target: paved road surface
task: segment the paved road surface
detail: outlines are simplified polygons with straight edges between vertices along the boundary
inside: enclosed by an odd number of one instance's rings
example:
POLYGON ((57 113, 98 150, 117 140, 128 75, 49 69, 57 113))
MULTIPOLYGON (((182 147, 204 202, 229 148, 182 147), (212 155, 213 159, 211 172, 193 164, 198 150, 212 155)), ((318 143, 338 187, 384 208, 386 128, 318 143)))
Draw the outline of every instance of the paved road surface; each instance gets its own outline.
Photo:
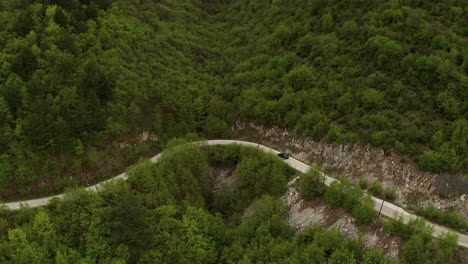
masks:
MULTIPOLYGON (((371 196, 374 202, 374 208, 377 212, 381 210, 381 214, 393 219, 401 218, 407 224, 410 220, 417 219, 418 217, 393 204, 371 196)), ((267 153, 277 154, 279 151, 270 148, 259 144, 250 142, 233 140, 208 140, 210 141, 196 142, 189 144, 210 145, 221 145, 238 144, 257 148, 267 153)), ((38 199, 6 203, 2 205, 14 210, 20 209, 21 205, 32 207, 37 207, 47 205, 52 198, 61 198, 65 195, 61 194, 59 195, 38 199)), ((459 238, 457 243, 461 246, 468 248, 468 236, 441 226, 428 222, 434 229, 433 236, 437 237, 445 233, 449 232, 457 234, 459 238)), ((291 157, 284 161, 290 166, 303 173, 307 172, 310 166, 291 157)), ((121 174, 108 180, 86 188, 87 190, 96 191, 100 188, 102 184, 117 179, 127 179, 128 177, 126 173, 121 174)), ((325 184, 329 185, 337 179, 325 175, 325 184)), ((159 161, 161 154, 159 154, 150 159, 152 163, 157 163, 159 161)))

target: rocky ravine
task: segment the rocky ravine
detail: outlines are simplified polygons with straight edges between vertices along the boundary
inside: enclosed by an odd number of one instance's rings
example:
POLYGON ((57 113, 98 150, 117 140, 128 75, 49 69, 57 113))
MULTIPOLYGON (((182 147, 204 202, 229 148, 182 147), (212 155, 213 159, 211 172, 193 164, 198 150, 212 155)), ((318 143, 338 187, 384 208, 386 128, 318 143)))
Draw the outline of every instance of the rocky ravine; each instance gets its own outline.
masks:
MULTIPOLYGON (((396 188, 398 195, 397 203, 404 204, 408 197, 417 193, 421 198, 421 205, 432 203, 439 208, 456 207, 464 216, 468 218, 468 177, 452 175, 443 175, 420 171, 415 163, 409 162, 404 162, 396 155, 386 155, 383 150, 368 145, 364 146, 357 144, 350 145, 327 143, 323 141, 316 141, 295 135, 293 131, 281 128, 260 126, 249 122, 237 121, 232 129, 241 139, 255 137, 259 141, 274 147, 279 150, 288 152, 297 159, 307 162, 311 161, 319 163, 326 170, 332 168, 336 174, 343 174, 355 181, 364 177, 370 182, 376 179, 386 187, 396 188), (442 188, 454 194, 451 198, 441 198, 437 194, 442 188)), ((333 171, 328 173, 333 175, 333 171)))

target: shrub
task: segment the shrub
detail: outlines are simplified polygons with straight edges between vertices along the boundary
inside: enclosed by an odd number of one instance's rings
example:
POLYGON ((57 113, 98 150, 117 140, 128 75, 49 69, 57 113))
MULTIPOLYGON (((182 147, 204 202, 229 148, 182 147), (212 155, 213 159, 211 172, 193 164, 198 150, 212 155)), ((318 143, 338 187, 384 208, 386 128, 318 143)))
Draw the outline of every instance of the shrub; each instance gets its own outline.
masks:
POLYGON ((365 196, 359 203, 359 204, 354 207, 352 213, 353 216, 356 220, 359 225, 369 225, 374 219, 376 215, 376 213, 374 210, 374 203, 372 199, 368 196, 365 196))
POLYGON ((365 253, 363 259, 362 264, 384 264, 389 263, 381 249, 378 249, 372 248, 365 253))
POLYGON ((390 201, 394 201, 396 198, 396 190, 393 188, 385 188, 383 191, 383 195, 384 199, 390 201))
POLYGON ((231 134, 231 131, 229 126, 225 121, 213 116, 208 116, 206 120, 203 123, 203 135, 207 137, 208 138, 229 138, 231 134))
POLYGON ((343 179, 343 182, 335 182, 330 185, 327 189, 325 193, 325 200, 330 206, 334 208, 339 207, 343 207, 347 212, 351 213, 356 220, 358 224, 363 225, 370 224, 375 217, 374 204, 372 200, 369 196, 364 196, 364 192, 359 188, 352 185, 347 181, 343 179))
POLYGON ((404 259, 406 263, 427 263, 428 259, 428 254, 426 254, 426 247, 424 239, 422 236, 416 234, 416 235, 412 236, 410 240, 406 243, 404 248, 402 252, 403 259, 404 259))
POLYGON ((327 262, 327 263, 331 264, 346 263, 351 264, 355 264, 356 262, 355 258, 354 253, 346 249, 340 248, 336 250, 335 250, 330 256, 327 262))
POLYGON ((205 146, 203 149, 207 154, 208 159, 211 165, 216 166, 234 166, 239 162, 241 149, 240 145, 234 144, 224 146, 215 146, 217 145, 209 146, 205 146))
POLYGON ((126 158, 129 163, 134 163, 141 157, 147 156, 151 149, 151 143, 147 141, 144 141, 138 144, 132 149, 130 151, 126 156, 126 158))
POLYGON ((358 183, 359 187, 363 190, 367 189, 368 185, 368 181, 365 179, 360 179, 358 183))
POLYGON ((381 195, 383 191, 382 185, 379 182, 375 181, 374 181, 370 187, 369 190, 369 192, 376 196, 381 196, 381 195))
POLYGON ((417 210, 416 213, 426 218, 435 222, 455 229, 462 230, 462 231, 468 229, 468 221, 464 220, 462 216, 458 212, 454 211, 445 212, 441 210, 436 208, 433 204, 425 208, 417 210))
POLYGON ((68 176, 65 176, 57 181, 56 186, 57 189, 62 190, 68 188, 72 188, 77 187, 77 180, 72 177, 68 176))
POLYGON ((336 181, 335 181, 328 187, 325 193, 325 199, 328 205, 329 204, 332 208, 336 208, 342 206, 344 201, 343 193, 342 188, 343 190, 343 186, 340 182, 336 181))
POLYGON ((455 211, 452 211, 444 215, 444 217, 442 222, 443 224, 456 229, 467 230, 468 228, 468 221, 464 220, 464 219, 459 213, 455 211))
POLYGON ((99 156, 96 148, 92 147, 88 149, 87 154, 87 160, 88 166, 92 167, 93 168, 98 165, 99 156))
POLYGON ((284 194, 287 189, 288 177, 290 174, 291 169, 287 165, 272 154, 265 154, 254 148, 241 148, 240 154, 241 158, 234 172, 233 176, 235 188, 238 188, 241 198, 238 199, 245 199, 250 200, 256 197, 260 197, 264 194, 268 194, 276 197, 284 194))
POLYGON ((361 201, 364 195, 364 192, 360 189, 351 185, 344 185, 343 196, 343 203, 342 207, 348 212, 352 212, 355 207, 360 204, 361 201))
POLYGON ((313 168, 306 173, 300 176, 299 182, 300 188, 299 188, 301 196, 306 200, 310 200, 314 198, 322 196, 325 191, 325 186, 323 183, 323 177, 317 169, 313 168))
POLYGON ((331 125, 326 135, 326 140, 329 142, 340 142, 341 138, 342 138, 341 131, 339 127, 335 125, 331 125))
POLYGON ((410 239, 413 233, 413 231, 409 226, 405 224, 400 220, 389 219, 389 220, 383 222, 383 231, 388 234, 393 235, 397 235, 401 237, 405 240, 406 240, 410 239))
POLYGON ((404 224, 401 219, 396 220, 392 219, 383 222, 383 231, 388 234, 401 236, 405 240, 409 240, 414 234, 418 234, 423 236, 426 238, 430 238, 433 231, 431 227, 427 225, 425 221, 421 219, 411 220, 408 224, 404 224))

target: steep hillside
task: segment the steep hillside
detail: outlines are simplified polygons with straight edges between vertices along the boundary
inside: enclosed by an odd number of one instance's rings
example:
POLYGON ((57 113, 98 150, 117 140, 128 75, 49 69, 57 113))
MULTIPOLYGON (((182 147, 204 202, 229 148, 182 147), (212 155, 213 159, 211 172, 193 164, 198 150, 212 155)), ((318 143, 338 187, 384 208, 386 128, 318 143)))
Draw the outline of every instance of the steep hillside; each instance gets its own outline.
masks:
MULTIPOLYGON (((158 141, 145 145, 133 151, 140 155, 147 153, 149 149, 159 146, 169 138, 190 132, 201 131, 206 117, 206 107, 216 89, 221 88, 221 78, 214 62, 220 51, 215 44, 219 35, 214 24, 207 22, 207 14, 201 1, 115 1, 99 0, 76 1, 42 0, 38 1, 2 1, 0 17, 0 147, 0 193, 3 198, 26 194, 32 185, 43 192, 48 192, 55 188, 59 189, 77 182, 84 183, 85 174, 103 175, 123 170, 128 156, 134 155, 118 146, 134 140, 143 131, 150 131, 158 141), (68 175, 73 178, 61 179, 60 175, 68 175)), ((212 119, 212 123, 227 127, 222 121, 212 119)))
POLYGON ((466 173, 468 158, 468 123, 466 119, 468 106, 466 1, 277 1, 164 0, 160 1, 58 0, 2 0, 0 6, 0 190, 2 199, 53 192, 70 186, 89 183, 121 170, 142 156, 164 146, 168 139, 194 132, 209 138, 225 138, 230 136, 229 125, 242 118, 263 125, 275 125, 291 129, 310 138, 329 142, 370 144, 388 151, 406 156, 418 162, 422 169, 434 172, 466 173))
POLYGON ((260 124, 295 128, 297 132, 317 140, 324 139, 330 142, 369 143, 387 150, 409 156, 417 160, 423 169, 438 172, 453 172, 466 171, 468 163, 468 125, 467 121, 468 101, 467 5, 465 1, 305 1, 241 1, 234 1, 225 11, 224 21, 230 28, 225 57, 229 57, 227 87, 233 87, 236 94, 235 102, 240 116, 260 124))
POLYGON ((377 218, 370 199, 363 199, 363 190, 349 185, 334 184, 328 188, 320 188, 328 206, 321 205, 318 196, 310 196, 311 189, 301 188, 308 178, 314 181, 319 174, 313 170, 299 176, 300 196, 298 196, 292 179, 297 173, 274 155, 264 153, 256 148, 247 148, 236 145, 203 147, 187 146, 166 150, 157 164, 142 162, 129 169, 129 180, 106 183, 98 193, 81 190, 69 193, 61 200, 53 200, 49 206, 37 209, 25 208, 15 212, 0 209, 0 262, 9 264, 50 263, 383 263, 392 263, 385 258, 384 252, 394 260, 400 259, 405 263, 462 263, 466 252, 458 249, 456 236, 448 234, 439 239, 432 239, 428 228, 421 220, 405 225, 397 221, 382 221, 377 218), (231 170, 230 181, 216 182, 217 175, 210 175, 209 167, 231 170), (319 216, 328 213, 324 224, 329 230, 316 225, 311 220, 315 204, 319 203, 319 216), (288 222, 301 216, 306 216, 300 227, 288 222), (307 197, 307 202, 300 197, 307 197), (212 189, 213 184, 219 187, 212 189))

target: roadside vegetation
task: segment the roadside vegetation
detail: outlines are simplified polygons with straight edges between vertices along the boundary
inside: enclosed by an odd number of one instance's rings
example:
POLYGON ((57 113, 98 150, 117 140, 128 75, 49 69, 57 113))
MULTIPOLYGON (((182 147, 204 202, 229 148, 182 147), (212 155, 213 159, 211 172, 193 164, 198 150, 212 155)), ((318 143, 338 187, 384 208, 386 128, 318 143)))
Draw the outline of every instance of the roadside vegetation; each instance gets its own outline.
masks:
POLYGON ((382 198, 384 200, 392 202, 397 198, 396 191, 394 188, 388 187, 384 188, 378 181, 373 181, 371 185, 369 187, 368 185, 368 181, 364 179, 360 179, 358 182, 358 186, 363 190, 366 190, 371 194, 376 197, 382 198))
POLYGON ((343 178, 338 181, 333 182, 329 187, 324 184, 324 178, 317 168, 312 167, 310 171, 300 176, 299 183, 300 196, 307 200, 311 200, 320 197, 324 198, 326 202, 330 207, 335 208, 342 207, 355 218, 358 225, 368 225, 373 223, 377 214, 374 210, 374 203, 360 188, 355 186, 350 182, 343 178))
POLYGON ((461 0, 430 2, 412 1, 283 1, 243 0, 231 1, 209 0, 184 1, 180 0, 145 1, 75 0, 67 1, 51 0, 1 0, 0 8, 0 199, 58 192, 65 188, 96 181, 121 170, 142 156, 164 147, 168 139, 192 132, 208 138, 230 137, 230 125, 239 118, 260 124, 286 127, 313 139, 341 143, 368 143, 413 159, 425 170, 437 172, 467 173, 467 88, 468 57, 463 36, 466 30, 466 2, 461 0), (143 131, 151 134, 151 141, 137 143, 143 131))
POLYGON ((444 210, 437 209, 433 204, 424 208, 413 208, 417 214, 422 216, 434 222, 451 228, 455 230, 460 231, 464 233, 468 233, 468 220, 464 219, 462 215, 458 212, 454 210, 442 211, 444 210))
POLYGON ((67 194, 64 200, 54 200, 49 206, 36 209, 24 208, 16 212, 0 210, 0 262, 20 264, 39 263, 217 263, 253 262, 322 263, 388 263, 380 249, 364 250, 362 240, 345 239, 337 230, 326 230, 314 225, 298 235, 288 226, 287 217, 288 207, 278 198, 285 193, 288 180, 294 172, 275 156, 262 153, 256 149, 242 148, 238 146, 214 147, 183 146, 164 153, 159 164, 141 162, 129 169, 130 178, 126 182, 120 181, 109 183, 98 193, 76 190, 67 194), (225 186, 214 193, 209 187, 208 166, 214 163, 220 166, 235 166, 232 184, 225 186), (219 157, 227 157, 221 165, 219 157))
POLYGON ((457 239, 456 235, 446 234, 438 239, 431 239, 432 229, 425 224, 424 220, 414 220, 406 224, 403 223, 399 220, 394 220, 390 219, 383 222, 383 228, 384 232, 393 235, 397 235, 403 238, 406 242, 405 246, 402 252, 402 263, 456 263, 454 258, 455 254, 458 249, 457 239))
MULTIPOLYGON (((385 233, 399 236, 405 241, 405 245, 401 254, 401 263, 456 263, 455 256, 458 249, 457 236, 452 234, 446 234, 436 239, 432 238, 433 230, 423 219, 413 220, 406 224, 399 220, 383 218, 380 222, 385 233)), ((326 202, 330 207, 335 208, 339 207, 343 208, 355 218, 358 225, 365 226, 374 223, 377 214, 374 210, 374 202, 362 191, 367 185, 367 181, 363 180, 359 182, 359 186, 355 186, 344 178, 334 182, 329 186, 325 186, 323 177, 317 168, 312 167, 310 171, 300 176, 299 181, 299 188, 301 197, 307 200, 311 200, 319 198, 324 198, 326 202)), ((466 224, 461 216, 455 212, 446 214, 432 206, 425 209, 418 210, 417 213, 437 223, 443 224, 463 232, 462 227, 466 224)), ((375 181, 371 187, 381 190, 378 193, 382 194, 383 190, 375 181)), ((381 263, 379 262, 368 262, 371 263, 381 263)))

